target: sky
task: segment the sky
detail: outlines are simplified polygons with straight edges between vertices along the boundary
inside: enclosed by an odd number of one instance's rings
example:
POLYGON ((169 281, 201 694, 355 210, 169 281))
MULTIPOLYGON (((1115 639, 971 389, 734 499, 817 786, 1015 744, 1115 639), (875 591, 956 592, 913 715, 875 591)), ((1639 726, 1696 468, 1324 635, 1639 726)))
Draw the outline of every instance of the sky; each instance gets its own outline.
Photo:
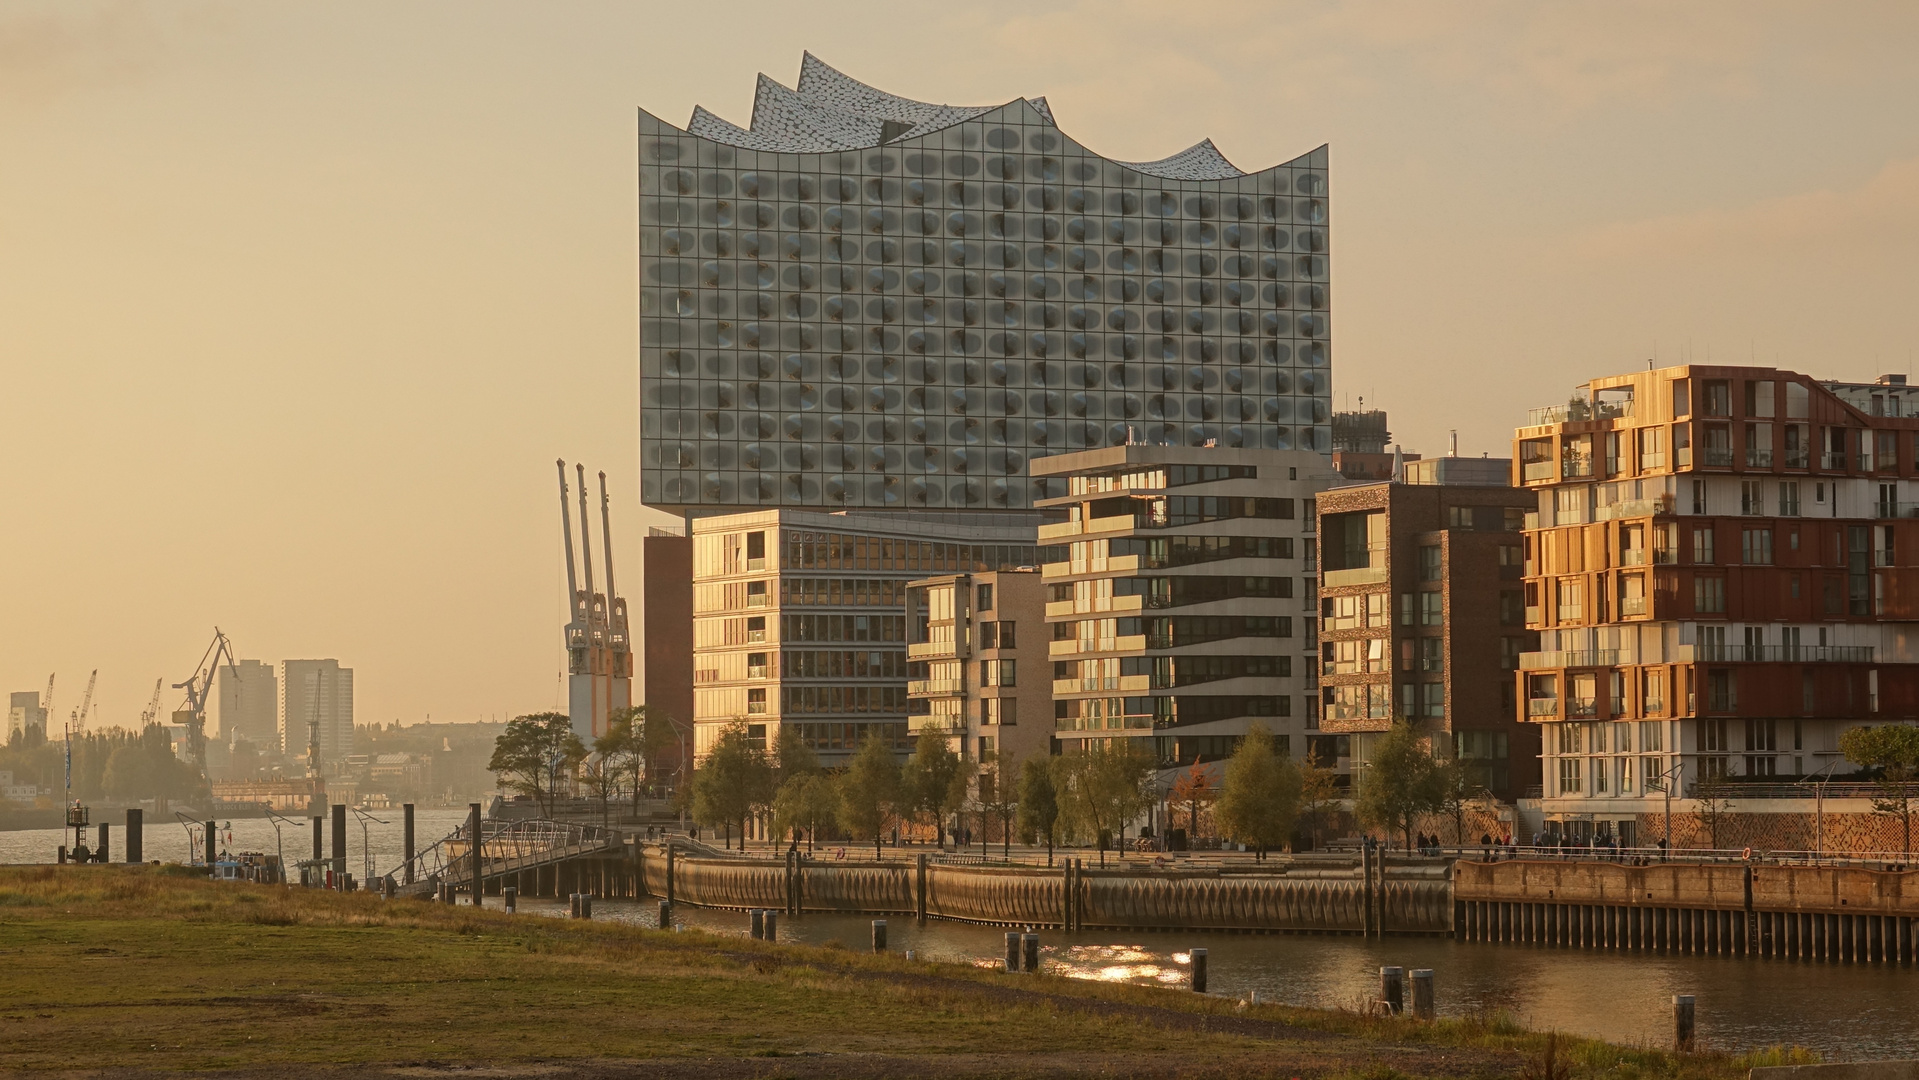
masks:
POLYGON ((99 722, 134 724, 158 680, 184 680, 218 625, 248 659, 334 657, 355 668, 360 722, 502 719, 560 704, 564 607, 555 458, 609 472, 623 590, 637 605, 639 537, 667 519, 637 506, 635 107, 682 125, 696 102, 745 125, 758 72, 792 85, 803 48, 862 81, 920 100, 981 105, 1044 94, 1063 129, 1112 158, 1150 161, 1209 137, 1244 170, 1331 144, 1333 388, 1338 408, 1383 407, 1408 451, 1503 454, 1527 407, 1562 401, 1580 381, 1657 362, 1762 362, 1841 379, 1912 371, 1919 332, 1919 7, 1910 4, 1289 2, 649 3, 105 3, 11 0, 0 8, 0 691, 37 690, 57 671, 56 714, 64 718, 95 668, 99 722))

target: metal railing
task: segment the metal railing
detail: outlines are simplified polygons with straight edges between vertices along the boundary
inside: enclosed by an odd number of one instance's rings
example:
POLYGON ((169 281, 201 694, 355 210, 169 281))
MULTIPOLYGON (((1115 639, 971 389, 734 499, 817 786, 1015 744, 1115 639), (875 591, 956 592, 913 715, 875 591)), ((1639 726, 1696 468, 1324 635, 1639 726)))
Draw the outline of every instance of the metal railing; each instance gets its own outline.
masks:
POLYGON ((1873 663, 1875 648, 1870 646, 1830 646, 1748 645, 1736 642, 1722 645, 1713 644, 1682 646, 1678 650, 1680 662, 1762 662, 1873 663))
MULTIPOLYGON (((482 876, 489 877, 516 872, 575 856, 593 853, 622 842, 619 832, 596 826, 543 819, 529 819, 511 822, 488 819, 481 822, 480 852, 482 876)), ((470 880, 473 874, 471 824, 464 824, 455 831, 416 854, 410 864, 404 862, 383 876, 402 883, 411 865, 411 881, 417 884, 437 879, 470 880)))

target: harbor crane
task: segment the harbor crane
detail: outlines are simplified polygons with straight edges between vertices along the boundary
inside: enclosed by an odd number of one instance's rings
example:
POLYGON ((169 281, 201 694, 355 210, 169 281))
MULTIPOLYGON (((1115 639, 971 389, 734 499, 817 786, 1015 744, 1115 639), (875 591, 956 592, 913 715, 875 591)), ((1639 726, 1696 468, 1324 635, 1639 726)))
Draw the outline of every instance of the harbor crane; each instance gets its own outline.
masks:
POLYGON ((189 754, 193 763, 204 775, 207 771, 205 726, 207 705, 222 658, 227 666, 238 666, 228 638, 215 626, 214 636, 194 674, 182 683, 173 684, 173 688, 186 690, 185 708, 175 711, 174 719, 186 727, 189 754))
POLYGON ((83 732, 92 706, 92 700, 97 680, 97 669, 94 669, 90 675, 81 703, 70 715, 68 732, 73 733, 83 732))
POLYGON ((151 699, 145 710, 141 714, 141 731, 157 722, 160 712, 164 682, 164 678, 157 678, 151 699))

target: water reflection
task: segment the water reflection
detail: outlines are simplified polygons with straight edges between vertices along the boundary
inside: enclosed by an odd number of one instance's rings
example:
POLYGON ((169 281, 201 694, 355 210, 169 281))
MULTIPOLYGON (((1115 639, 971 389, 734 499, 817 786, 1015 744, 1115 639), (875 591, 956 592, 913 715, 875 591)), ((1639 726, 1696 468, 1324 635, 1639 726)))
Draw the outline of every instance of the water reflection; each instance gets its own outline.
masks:
MULTIPOLYGON (((1069 977, 1144 985, 1185 986, 1191 947, 1209 949, 1209 990, 1240 997, 1257 990, 1264 1001, 1323 1008, 1352 1008, 1376 995, 1380 965, 1435 969, 1441 1015, 1503 1010, 1530 1027, 1553 1028, 1622 1043, 1664 1044, 1670 1040, 1671 995, 1689 993, 1698 999, 1700 1037, 1712 1048, 1743 1050, 1781 1043, 1805 1045, 1833 1060, 1919 1056, 1919 1013, 1909 1008, 1919 973, 1910 969, 1712 957, 1632 956, 1521 946, 1466 944, 1432 937, 1369 941, 1353 937, 1207 934, 1062 934, 1041 930, 1042 970, 1069 977)), ((996 969, 1003 966, 1005 929, 932 921, 923 927, 899 917, 888 919, 889 946, 930 959, 996 969)), ((863 950, 870 940, 870 917, 810 915, 779 920, 780 940, 817 945, 832 942, 863 950)), ((721 933, 746 934, 747 914, 681 907, 674 914, 681 924, 721 933)), ((657 921, 657 902, 603 901, 595 902, 595 917, 651 926, 657 921)), ((521 900, 528 914, 563 915, 563 902, 521 900)))

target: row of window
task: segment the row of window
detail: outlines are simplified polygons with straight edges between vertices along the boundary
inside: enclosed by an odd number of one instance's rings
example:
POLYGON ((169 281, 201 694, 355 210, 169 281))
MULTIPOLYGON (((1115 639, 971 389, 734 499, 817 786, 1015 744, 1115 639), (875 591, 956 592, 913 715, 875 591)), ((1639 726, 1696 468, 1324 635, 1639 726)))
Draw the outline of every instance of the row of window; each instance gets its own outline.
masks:
POLYGON ((1442 682, 1422 683, 1399 683, 1399 704, 1395 713, 1393 684, 1387 683, 1361 683, 1321 687, 1321 696, 1325 715, 1330 719, 1407 719, 1428 718, 1441 719, 1445 718, 1446 688, 1442 682))
POLYGON ((1101 494, 1109 492, 1158 489, 1234 479, 1257 479, 1257 467, 1248 465, 1174 465, 1107 475, 1076 475, 1071 478, 1069 491, 1073 495, 1101 494))
MULTIPOLYGON (((1392 625, 1392 595, 1382 592, 1321 598, 1322 633, 1392 625)), ((1399 594, 1399 626, 1444 626, 1444 595, 1437 591, 1399 594)), ((1506 593, 1501 593, 1502 605, 1508 604, 1506 593)))

